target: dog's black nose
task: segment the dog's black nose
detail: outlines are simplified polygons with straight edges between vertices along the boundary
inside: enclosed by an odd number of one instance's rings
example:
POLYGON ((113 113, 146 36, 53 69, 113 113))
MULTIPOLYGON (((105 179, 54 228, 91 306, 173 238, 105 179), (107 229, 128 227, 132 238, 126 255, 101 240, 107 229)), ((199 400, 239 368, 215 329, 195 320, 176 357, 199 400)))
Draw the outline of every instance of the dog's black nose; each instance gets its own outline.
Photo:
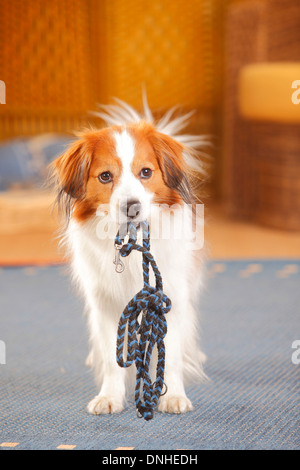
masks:
POLYGON ((128 200, 127 202, 121 205, 121 211, 126 215, 128 219, 133 219, 139 215, 141 208, 141 203, 137 200, 128 200))

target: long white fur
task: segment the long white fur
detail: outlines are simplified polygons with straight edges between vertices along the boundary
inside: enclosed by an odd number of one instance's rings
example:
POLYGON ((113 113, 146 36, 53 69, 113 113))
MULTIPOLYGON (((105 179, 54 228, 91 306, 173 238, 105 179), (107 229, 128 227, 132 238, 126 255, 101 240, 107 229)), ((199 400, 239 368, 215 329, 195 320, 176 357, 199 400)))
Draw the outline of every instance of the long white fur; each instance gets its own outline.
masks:
POLYGON ((179 134, 180 131, 186 127, 188 121, 195 112, 191 111, 176 118, 172 118, 177 108, 176 106, 167 111, 160 120, 156 122, 147 101, 146 93, 144 91, 143 96, 143 112, 139 113, 133 108, 122 100, 115 98, 117 105, 99 105, 99 110, 91 113, 100 118, 109 126, 115 125, 120 126, 132 123, 137 123, 143 120, 154 125, 159 132, 171 136, 176 140, 184 145, 188 151, 184 153, 184 157, 188 166, 194 171, 203 175, 206 174, 201 159, 197 157, 202 156, 204 160, 209 158, 208 154, 200 150, 204 147, 211 146, 211 140, 210 136, 203 136, 187 134, 179 134))
MULTIPOLYGON (((107 236, 103 240, 98 230, 102 220, 100 215, 80 224, 71 218, 65 237, 72 261, 73 276, 85 299, 87 312, 90 343, 90 351, 88 362, 93 368, 99 392, 88 404, 88 411, 95 414, 119 412, 123 409, 126 398, 127 380, 134 382, 134 370, 120 368, 116 362, 116 341, 117 325, 121 314, 127 303, 141 288, 143 284, 141 258, 139 253, 133 252, 123 260, 126 268, 122 274, 116 272, 113 265, 114 251, 113 241, 116 234, 116 221, 114 215, 107 223, 107 236)), ((205 357, 199 348, 197 301, 202 279, 202 271, 195 271, 194 252, 188 248, 189 233, 186 229, 180 239, 151 239, 151 252, 155 258, 162 275, 165 293, 172 299, 172 308, 167 317, 168 332, 165 339, 166 358, 165 381, 169 391, 160 399, 159 410, 163 412, 179 413, 191 410, 192 405, 185 392, 185 379, 190 378, 204 378, 202 367, 205 357)), ((106 107, 106 113, 100 115, 110 125, 120 125, 125 126, 121 134, 115 136, 115 148, 124 168, 119 183, 114 191, 110 204, 111 213, 116 215, 116 207, 124 197, 134 197, 141 201, 144 211, 143 217, 149 217, 150 225, 154 225, 160 216, 159 209, 151 205, 152 196, 129 170, 133 156, 135 143, 126 131, 126 123, 137 122, 142 117, 125 103, 120 106, 106 107)), ((157 126, 161 132, 165 131, 170 135, 181 128, 186 118, 170 121, 171 113, 157 126)), ((201 141, 191 137, 189 143, 195 149, 201 141)), ((149 121, 153 118, 150 110, 146 106, 145 115, 149 121)))

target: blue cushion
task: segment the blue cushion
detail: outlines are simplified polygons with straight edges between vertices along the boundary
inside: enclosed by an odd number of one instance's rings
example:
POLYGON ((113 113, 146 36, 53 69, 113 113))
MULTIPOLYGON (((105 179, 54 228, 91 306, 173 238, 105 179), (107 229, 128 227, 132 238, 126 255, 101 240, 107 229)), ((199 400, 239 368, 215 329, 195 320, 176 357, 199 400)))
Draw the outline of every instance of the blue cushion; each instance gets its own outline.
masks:
POLYGON ((44 183, 45 174, 47 166, 54 158, 63 152, 72 140, 66 136, 52 135, 47 134, 30 138, 18 138, 1 143, 0 148, 0 191, 7 190, 14 183, 29 185, 40 185, 44 183))

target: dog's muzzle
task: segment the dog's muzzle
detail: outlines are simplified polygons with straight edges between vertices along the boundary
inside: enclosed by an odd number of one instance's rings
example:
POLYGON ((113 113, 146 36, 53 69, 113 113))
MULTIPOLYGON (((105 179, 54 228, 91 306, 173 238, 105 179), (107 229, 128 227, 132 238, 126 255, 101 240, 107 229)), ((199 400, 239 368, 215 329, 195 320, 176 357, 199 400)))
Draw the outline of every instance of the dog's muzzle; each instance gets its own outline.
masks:
POLYGON ((123 202, 120 206, 120 210, 122 214, 126 216, 128 220, 134 220, 140 214, 141 210, 141 203, 137 200, 129 200, 125 202, 123 202))

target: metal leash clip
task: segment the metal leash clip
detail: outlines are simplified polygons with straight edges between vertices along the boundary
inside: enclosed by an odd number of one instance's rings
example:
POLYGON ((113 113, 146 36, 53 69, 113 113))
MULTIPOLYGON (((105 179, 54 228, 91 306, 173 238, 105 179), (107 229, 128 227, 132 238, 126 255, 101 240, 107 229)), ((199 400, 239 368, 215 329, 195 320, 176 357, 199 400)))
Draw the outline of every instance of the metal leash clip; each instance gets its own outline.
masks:
POLYGON ((125 267, 124 263, 121 261, 120 256, 120 251, 122 247, 122 244, 119 244, 115 243, 115 258, 113 262, 115 265, 115 270, 117 273, 121 273, 124 271, 125 267))

